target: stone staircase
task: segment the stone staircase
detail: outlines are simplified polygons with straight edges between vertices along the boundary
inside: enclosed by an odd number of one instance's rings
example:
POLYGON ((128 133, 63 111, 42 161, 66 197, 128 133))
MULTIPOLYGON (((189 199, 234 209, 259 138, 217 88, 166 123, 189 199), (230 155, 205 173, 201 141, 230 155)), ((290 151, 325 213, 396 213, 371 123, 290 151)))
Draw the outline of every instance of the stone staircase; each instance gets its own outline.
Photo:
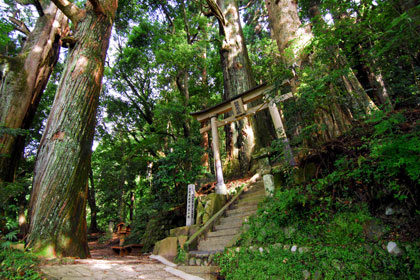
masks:
POLYGON ((218 221, 207 234, 205 238, 198 241, 197 250, 189 251, 187 265, 192 266, 208 266, 213 264, 214 253, 223 252, 225 248, 233 246, 240 236, 243 222, 247 220, 247 218, 255 213, 259 203, 264 199, 265 195, 264 185, 262 181, 257 181, 257 182, 247 187, 225 211, 218 221))

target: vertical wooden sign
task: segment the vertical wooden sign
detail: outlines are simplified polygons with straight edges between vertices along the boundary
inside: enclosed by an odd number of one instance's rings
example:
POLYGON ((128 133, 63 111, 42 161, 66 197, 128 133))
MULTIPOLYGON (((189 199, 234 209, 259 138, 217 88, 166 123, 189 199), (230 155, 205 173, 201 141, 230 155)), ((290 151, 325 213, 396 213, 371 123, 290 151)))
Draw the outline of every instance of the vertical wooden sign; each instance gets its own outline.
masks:
POLYGON ((195 185, 193 184, 189 184, 188 187, 187 202, 186 221, 186 226, 190 226, 194 224, 194 206, 195 198, 195 185))
POLYGON ((246 113, 245 110, 242 99, 240 98, 238 98, 231 102, 232 109, 234 114, 234 116, 240 116, 245 114, 246 113))

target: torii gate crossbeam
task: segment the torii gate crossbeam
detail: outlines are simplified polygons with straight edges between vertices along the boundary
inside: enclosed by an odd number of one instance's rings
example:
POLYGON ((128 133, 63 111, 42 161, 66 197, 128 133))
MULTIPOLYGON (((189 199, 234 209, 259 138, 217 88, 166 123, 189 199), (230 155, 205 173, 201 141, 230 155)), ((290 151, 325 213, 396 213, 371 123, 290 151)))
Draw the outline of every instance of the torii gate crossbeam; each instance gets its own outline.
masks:
MULTIPOLYGON (((210 130, 212 134, 212 143, 214 158, 214 163, 216 175, 216 193, 222 194, 226 194, 226 187, 224 183, 221 159, 220 158, 219 144, 218 127, 224 126, 240 119, 253 115, 262 110, 268 108, 276 130, 277 137, 283 140, 284 144, 284 149, 285 155, 292 167, 296 165, 290 145, 284 127, 280 114, 276 105, 277 102, 281 102, 290 98, 293 96, 291 92, 286 94, 281 95, 269 101, 268 94, 276 89, 274 85, 263 84, 256 87, 210 108, 198 112, 190 113, 193 117, 204 125, 200 130, 202 134, 210 130), (245 105, 262 97, 266 97, 266 102, 251 108, 247 109, 245 105), (233 110, 233 116, 227 118, 220 121, 217 119, 218 115, 225 113, 233 110), (206 125, 209 120, 210 120, 210 125, 206 125)), ((281 84, 283 85, 288 83, 287 79, 281 84)))

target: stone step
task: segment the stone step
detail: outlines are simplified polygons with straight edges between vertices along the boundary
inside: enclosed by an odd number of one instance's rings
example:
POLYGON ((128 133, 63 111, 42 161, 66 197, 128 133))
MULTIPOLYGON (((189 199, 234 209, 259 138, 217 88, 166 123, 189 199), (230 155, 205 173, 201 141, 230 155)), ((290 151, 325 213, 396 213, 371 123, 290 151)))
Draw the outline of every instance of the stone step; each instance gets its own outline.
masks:
POLYGON ((241 195, 239 198, 239 202, 240 200, 251 199, 256 197, 261 198, 259 197, 264 197, 265 195, 265 191, 259 191, 254 193, 241 195))
POLYGON ((201 250, 211 250, 224 251, 226 244, 211 244, 205 243, 201 244, 201 241, 199 245, 198 244, 198 249, 201 250))
POLYGON ((256 213, 255 209, 254 211, 245 211, 233 213, 227 213, 227 216, 223 217, 226 218, 235 218, 248 217, 256 213))
POLYGON ((241 198, 250 196, 254 196, 258 194, 265 195, 265 189, 263 188, 259 188, 257 189, 253 189, 242 193, 240 197, 241 198))
POLYGON ((203 258, 208 257, 217 253, 221 252, 223 251, 217 250, 203 250, 201 251, 197 250, 195 251, 190 251, 188 252, 190 256, 195 257, 203 258))
POLYGON ((261 201, 265 198, 265 194, 258 194, 260 195, 246 197, 244 198, 240 198, 238 201, 238 203, 250 201, 261 201))
POLYGON ((209 238, 205 240, 200 241, 199 245, 198 246, 198 250, 217 250, 222 249, 222 250, 230 243, 234 236, 227 236, 228 238, 223 237, 219 237, 209 238))
POLYGON ((176 268, 190 274, 200 274, 213 273, 217 273, 219 270, 220 269, 216 266, 187 266, 181 265, 183 266, 179 266, 176 268))
POLYGON ((201 243, 216 244, 220 244, 227 243, 234 237, 230 235, 228 236, 210 237, 209 237, 206 239, 199 242, 201 243))
POLYGON ((240 231, 240 229, 238 228, 230 228, 232 229, 216 230, 218 231, 209 232, 207 235, 208 238, 212 237, 229 236, 233 236, 239 233, 240 231))
POLYGON ((253 206, 257 207, 260 202, 262 201, 265 196, 263 197, 256 197, 256 198, 240 200, 235 203, 234 202, 234 207, 252 206, 253 206))
POLYGON ((260 181, 259 181, 253 184, 249 187, 247 188, 249 189, 244 192, 252 192, 260 189, 264 189, 264 184, 262 180, 260 181))
POLYGON ((238 223, 230 224, 227 223, 218 225, 216 225, 214 229, 215 229, 215 231, 223 230, 228 229, 237 229, 239 230, 241 228, 242 224, 242 222, 238 223))
POLYGON ((186 273, 200 277, 204 279, 205 280, 217 280, 217 275, 220 269, 216 266, 179 266, 176 268, 186 273))
POLYGON ((256 212, 258 208, 257 205, 250 205, 237 208, 239 207, 234 207, 231 209, 226 211, 226 215, 229 216, 234 214, 239 213, 245 212, 252 211, 256 212))
POLYGON ((214 231, 229 229, 239 228, 238 229, 243 225, 244 219, 237 219, 235 220, 231 220, 225 221, 221 220, 223 221, 218 225, 215 226, 215 230, 214 231))
POLYGON ((219 224, 232 223, 242 223, 245 219, 249 217, 249 215, 235 215, 237 216, 232 216, 222 217, 219 224))
POLYGON ((244 190, 242 194, 250 194, 261 191, 262 190, 264 190, 264 187, 255 186, 247 190, 244 190))

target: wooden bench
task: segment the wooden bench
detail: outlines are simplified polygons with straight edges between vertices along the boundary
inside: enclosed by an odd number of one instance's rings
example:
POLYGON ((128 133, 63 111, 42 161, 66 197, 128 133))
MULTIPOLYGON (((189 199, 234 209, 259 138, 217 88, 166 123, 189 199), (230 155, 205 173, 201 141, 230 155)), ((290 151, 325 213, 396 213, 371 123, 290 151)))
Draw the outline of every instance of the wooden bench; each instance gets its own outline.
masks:
POLYGON ((133 250, 134 249, 139 248, 140 250, 143 246, 143 244, 128 244, 130 245, 120 246, 113 246, 111 247, 114 253, 121 256, 121 257, 124 256, 129 255, 133 250))

